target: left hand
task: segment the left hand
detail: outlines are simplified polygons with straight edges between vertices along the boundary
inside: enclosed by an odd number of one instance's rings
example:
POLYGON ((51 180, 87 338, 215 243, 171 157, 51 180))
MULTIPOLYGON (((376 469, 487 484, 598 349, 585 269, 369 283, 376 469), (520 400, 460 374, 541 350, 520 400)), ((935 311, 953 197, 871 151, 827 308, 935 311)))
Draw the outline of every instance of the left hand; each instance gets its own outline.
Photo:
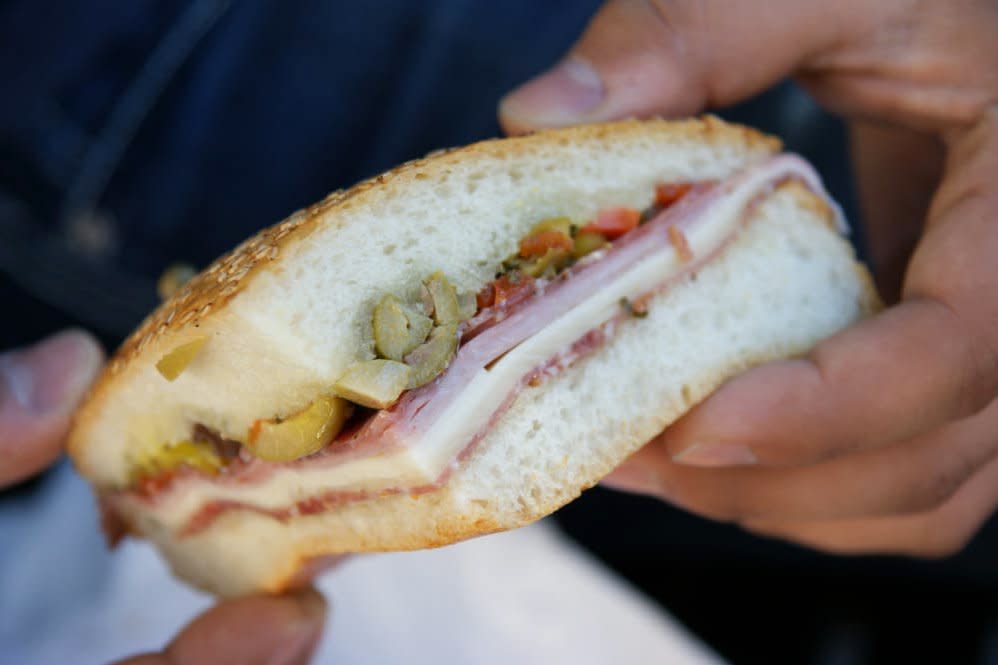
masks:
POLYGON ((542 127, 654 114, 685 115, 743 100, 792 75, 823 105, 843 115, 848 122, 873 259, 884 295, 895 304, 883 312, 820 343, 807 357, 768 364, 734 378, 605 479, 608 484, 655 495, 700 514, 830 551, 903 553, 936 557, 961 549, 998 504, 998 155, 998 11, 990 0, 843 1, 610 0, 601 9, 563 62, 504 99, 499 120, 512 133, 542 127))
POLYGON ((145 654, 121 661, 116 665, 306 665, 320 638, 326 614, 325 600, 313 589, 279 596, 252 596, 222 602, 187 625, 162 652, 145 654))
MULTIPOLYGON (((60 456, 73 410, 98 373, 104 354, 91 336, 80 331, 68 331, 53 336, 28 348, 0 353, 0 488, 24 479, 47 466, 60 456)), ((317 592, 310 589, 280 596, 257 596, 222 602, 193 621, 160 653, 142 655, 124 661, 119 665, 266 665, 270 664, 293 665, 307 663, 320 637, 326 614, 325 602, 317 592)))

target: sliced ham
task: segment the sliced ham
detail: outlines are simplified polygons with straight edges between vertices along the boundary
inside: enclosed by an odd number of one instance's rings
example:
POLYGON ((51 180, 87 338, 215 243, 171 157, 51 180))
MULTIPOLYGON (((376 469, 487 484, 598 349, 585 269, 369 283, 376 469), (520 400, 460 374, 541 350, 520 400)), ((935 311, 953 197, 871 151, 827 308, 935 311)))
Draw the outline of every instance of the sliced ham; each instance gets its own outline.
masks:
POLYGON ((511 298, 499 299, 462 326, 463 341, 451 365, 432 383, 407 393, 390 409, 379 411, 364 424, 312 456, 288 464, 272 464, 241 458, 214 479, 183 471, 150 496, 128 491, 107 498, 111 501, 142 501, 153 503, 161 517, 179 531, 193 534, 226 510, 249 509, 280 519, 324 510, 339 503, 385 493, 434 491, 527 385, 536 385, 599 348, 653 295, 702 266, 731 239, 751 208, 778 184, 789 179, 799 180, 817 193, 824 194, 820 181, 809 165, 794 155, 781 155, 752 166, 723 182, 697 184, 684 190, 682 198, 606 248, 593 253, 551 281, 532 280, 519 286, 511 298))

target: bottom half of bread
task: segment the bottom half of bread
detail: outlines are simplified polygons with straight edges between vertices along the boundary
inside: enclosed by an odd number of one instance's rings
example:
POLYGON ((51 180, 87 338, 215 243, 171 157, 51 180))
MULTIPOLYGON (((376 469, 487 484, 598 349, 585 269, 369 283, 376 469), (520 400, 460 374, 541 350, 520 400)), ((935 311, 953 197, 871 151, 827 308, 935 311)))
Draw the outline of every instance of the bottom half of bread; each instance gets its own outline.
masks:
POLYGON ((181 536, 167 529, 151 509, 127 515, 128 521, 160 547, 177 575, 200 587, 227 596, 262 590, 278 591, 300 581, 317 557, 341 553, 411 549, 440 546, 477 535, 518 527, 549 514, 595 484, 614 467, 729 378, 759 363, 803 353, 818 341, 874 310, 877 302, 866 271, 856 263, 851 247, 835 231, 826 205, 801 186, 788 183, 759 205, 734 241, 698 271, 667 288, 649 302, 648 316, 624 321, 603 348, 538 386, 525 388, 441 489, 417 495, 400 494, 350 502, 324 512, 281 521, 247 510, 228 510, 197 535, 181 536))

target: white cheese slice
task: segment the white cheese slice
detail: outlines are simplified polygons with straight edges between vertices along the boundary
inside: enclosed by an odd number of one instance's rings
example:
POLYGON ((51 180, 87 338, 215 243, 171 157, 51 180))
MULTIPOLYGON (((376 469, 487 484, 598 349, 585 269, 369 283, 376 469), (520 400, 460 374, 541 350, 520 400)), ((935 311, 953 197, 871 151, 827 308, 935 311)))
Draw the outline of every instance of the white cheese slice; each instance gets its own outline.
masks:
POLYGON ((279 468, 257 482, 242 484, 227 484, 195 479, 156 501, 155 511, 171 528, 182 529, 198 509, 213 501, 238 502, 269 510, 284 510, 301 501, 332 491, 349 492, 421 487, 434 484, 487 423, 503 401, 532 370, 558 355, 591 330, 614 318, 620 311, 622 298, 636 299, 707 260, 739 229, 747 205, 782 179, 792 176, 802 179, 818 192, 824 191, 811 168, 797 157, 784 155, 751 168, 716 187, 703 201, 674 223, 683 231, 694 259, 684 261, 675 248, 660 235, 656 236, 656 249, 621 274, 566 307, 564 313, 494 362, 489 369, 481 368, 455 398, 424 431, 418 441, 370 457, 347 460, 335 466, 279 468), (189 491, 196 482, 199 492, 189 491))

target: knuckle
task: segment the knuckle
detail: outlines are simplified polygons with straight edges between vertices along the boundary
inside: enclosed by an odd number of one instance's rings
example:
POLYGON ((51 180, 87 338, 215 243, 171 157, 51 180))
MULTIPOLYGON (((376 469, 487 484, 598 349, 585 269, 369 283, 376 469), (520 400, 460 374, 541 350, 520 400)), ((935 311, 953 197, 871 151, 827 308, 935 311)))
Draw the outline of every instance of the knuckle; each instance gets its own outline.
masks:
POLYGON ((980 334, 979 326, 972 321, 954 305, 949 303, 945 298, 940 297, 935 300, 953 332, 953 338, 960 341, 962 350, 962 358, 957 367, 957 389, 954 396, 954 409, 959 413, 966 416, 976 413, 993 400, 998 392, 998 348, 987 335, 980 334))
POLYGON ((716 509, 711 512, 713 519, 720 522, 734 524, 740 524, 749 519, 749 515, 744 514, 740 511, 730 506, 725 506, 719 509, 716 509))
POLYGON ((918 510, 930 510, 941 507, 952 497, 976 468, 968 461, 954 463, 949 463, 932 470, 927 476, 923 484, 917 489, 911 505, 907 508, 918 510))
POLYGON ((962 551, 969 541, 971 536, 961 534, 957 535, 947 534, 947 535, 934 537, 925 543, 916 546, 912 551, 912 555, 918 558, 928 560, 935 560, 944 559, 954 555, 962 551))
POLYGON ((658 66, 668 73, 673 79, 682 81, 685 88, 695 88, 700 98, 707 94, 706 84, 701 80, 699 63, 703 60, 700 50, 705 39, 690 40, 687 35, 692 32, 702 35, 709 25, 703 25, 698 4, 689 0, 642 0, 641 4, 646 10, 646 29, 650 30, 652 35, 650 46, 658 57, 658 66))
POLYGON ((728 488, 715 487, 699 487, 696 491, 680 492, 675 488, 670 488, 668 495, 670 501, 681 508, 715 521, 727 523, 738 523, 747 518, 740 503, 738 496, 728 488))
POLYGON ((969 415, 978 412, 994 399, 998 390, 998 354, 992 346, 980 335, 974 335, 967 343, 967 353, 968 359, 961 379, 958 397, 958 403, 963 413, 969 415))
POLYGON ((691 482, 665 482, 664 494, 667 501, 684 509, 712 520, 727 523, 737 523, 755 516, 756 512, 749 504, 754 500, 750 488, 746 488, 738 481, 730 477, 724 478, 708 474, 700 474, 691 482))
POLYGON ((943 559, 955 555, 964 549, 972 538, 976 530, 973 526, 962 522, 956 522, 946 519, 940 513, 933 515, 925 520, 916 540, 909 549, 909 553, 918 558, 929 560, 943 559))
POLYGON ((676 28, 678 4, 675 0, 643 0, 642 4, 647 8, 656 22, 661 30, 670 35, 674 33, 676 28))
POLYGON ((728 523, 743 524, 748 520, 759 519, 761 516, 758 510, 752 508, 749 504, 746 497, 742 496, 740 492, 728 492, 718 498, 712 508, 712 513, 716 520, 728 523))

